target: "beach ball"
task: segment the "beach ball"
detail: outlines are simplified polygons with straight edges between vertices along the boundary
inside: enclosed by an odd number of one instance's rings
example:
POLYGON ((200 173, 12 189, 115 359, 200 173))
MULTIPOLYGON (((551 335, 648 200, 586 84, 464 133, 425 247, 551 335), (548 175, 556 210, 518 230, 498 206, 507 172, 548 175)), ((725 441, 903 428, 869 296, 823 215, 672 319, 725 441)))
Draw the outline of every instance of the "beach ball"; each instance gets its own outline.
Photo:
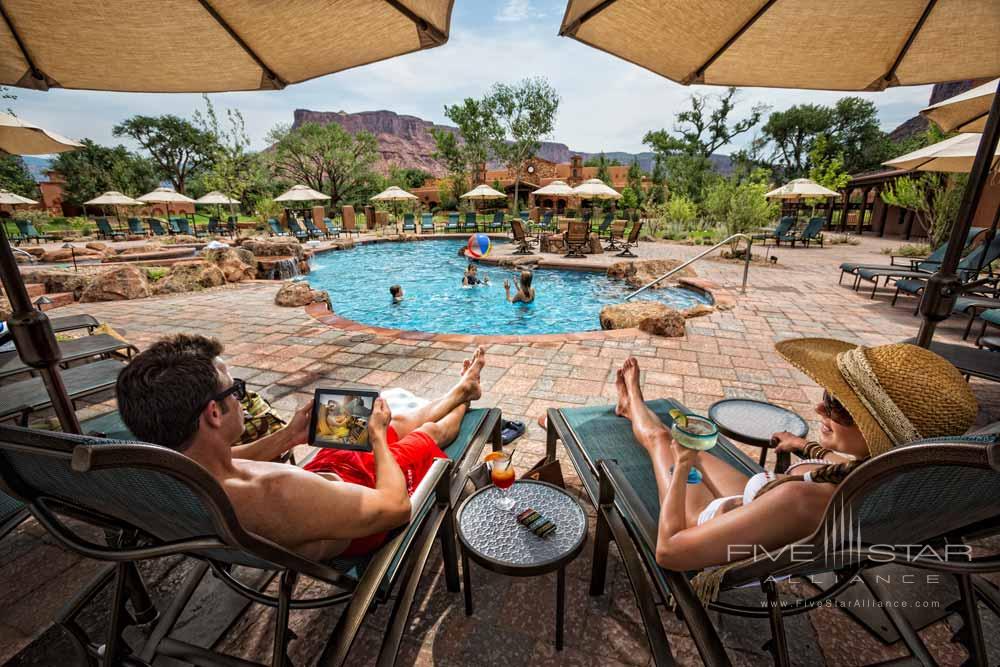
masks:
POLYGON ((470 236, 467 246, 467 251, 470 256, 474 258, 479 258, 487 256, 490 252, 491 248, 491 241, 487 234, 478 233, 470 236))

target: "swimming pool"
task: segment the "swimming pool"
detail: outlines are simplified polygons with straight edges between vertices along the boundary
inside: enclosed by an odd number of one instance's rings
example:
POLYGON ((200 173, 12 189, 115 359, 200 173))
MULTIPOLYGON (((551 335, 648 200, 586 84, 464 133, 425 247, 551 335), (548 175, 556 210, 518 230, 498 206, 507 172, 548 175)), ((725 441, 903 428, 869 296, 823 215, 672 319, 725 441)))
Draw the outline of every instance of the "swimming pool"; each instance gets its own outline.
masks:
MULTIPOLYGON (((600 329, 598 315, 604 305, 618 303, 631 291, 623 281, 609 280, 603 273, 553 269, 537 269, 534 273, 535 301, 531 304, 511 304, 506 302, 502 285, 505 278, 516 284, 520 270, 479 264, 479 277, 488 277, 491 285, 467 288, 460 285, 467 261, 456 254, 465 242, 453 240, 427 240, 414 242, 360 245, 349 250, 327 252, 315 256, 308 279, 313 288, 327 290, 335 313, 341 317, 374 326, 426 332, 490 335, 517 335, 580 332, 600 329), (403 286, 405 299, 396 305, 392 303, 388 288, 395 284, 403 286)), ((649 291, 649 298, 679 309, 712 302, 711 297, 678 287, 649 291)))

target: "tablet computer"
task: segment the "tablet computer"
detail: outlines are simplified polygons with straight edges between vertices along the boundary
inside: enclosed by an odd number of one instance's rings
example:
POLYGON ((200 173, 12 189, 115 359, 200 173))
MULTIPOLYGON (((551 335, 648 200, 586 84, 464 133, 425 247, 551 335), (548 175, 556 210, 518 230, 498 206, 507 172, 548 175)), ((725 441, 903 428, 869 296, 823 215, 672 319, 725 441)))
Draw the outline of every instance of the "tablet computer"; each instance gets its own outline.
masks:
POLYGON ((371 451, 372 447, 369 441, 368 424, 375 400, 379 395, 377 391, 333 388, 331 389, 315 389, 314 404, 309 433, 309 444, 319 447, 363 451, 371 451))

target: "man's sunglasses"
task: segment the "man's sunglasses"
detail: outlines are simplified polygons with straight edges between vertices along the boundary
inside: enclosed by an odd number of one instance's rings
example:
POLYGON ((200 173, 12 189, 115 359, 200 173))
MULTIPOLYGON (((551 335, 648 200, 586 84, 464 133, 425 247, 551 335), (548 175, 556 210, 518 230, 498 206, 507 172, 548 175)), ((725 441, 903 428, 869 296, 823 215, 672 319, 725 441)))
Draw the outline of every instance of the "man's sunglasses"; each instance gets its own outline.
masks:
POLYGON ((854 426, 854 421, 847 409, 835 398, 824 390, 823 399, 823 403, 824 409, 829 418, 834 421, 843 426, 854 426))
POLYGON ((243 401, 246 397, 246 384, 244 380, 240 379, 233 379, 233 385, 211 398, 206 404, 213 401, 222 401, 230 395, 235 395, 238 400, 243 401))

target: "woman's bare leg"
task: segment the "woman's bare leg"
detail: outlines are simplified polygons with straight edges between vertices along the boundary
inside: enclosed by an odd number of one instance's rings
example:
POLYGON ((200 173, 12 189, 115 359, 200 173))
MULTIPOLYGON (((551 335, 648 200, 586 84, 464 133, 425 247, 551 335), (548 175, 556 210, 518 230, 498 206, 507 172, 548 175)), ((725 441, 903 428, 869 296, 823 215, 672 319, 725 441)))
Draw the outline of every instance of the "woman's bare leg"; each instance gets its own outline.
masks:
POLYGON ((447 417, 461 405, 465 405, 481 396, 480 373, 485 364, 485 349, 480 346, 472 356, 463 363, 463 373, 458 383, 443 396, 421 407, 408 412, 392 416, 391 424, 400 438, 425 424, 437 422, 447 417))

